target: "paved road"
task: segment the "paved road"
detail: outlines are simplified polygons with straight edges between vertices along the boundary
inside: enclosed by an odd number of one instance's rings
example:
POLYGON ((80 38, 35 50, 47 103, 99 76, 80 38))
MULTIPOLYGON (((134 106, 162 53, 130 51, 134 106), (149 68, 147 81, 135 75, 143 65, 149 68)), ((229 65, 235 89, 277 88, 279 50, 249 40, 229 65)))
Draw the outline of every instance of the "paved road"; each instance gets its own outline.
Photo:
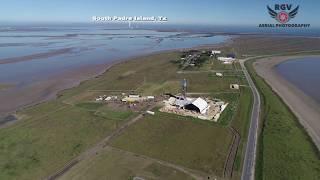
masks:
POLYGON ((249 58, 244 60, 240 61, 240 63, 246 78, 253 93, 253 105, 251 117, 251 121, 248 136, 246 149, 243 167, 243 170, 241 179, 244 180, 254 180, 255 168, 256 153, 257 145, 258 132, 260 111, 260 104, 261 104, 260 100, 260 96, 258 91, 249 74, 244 65, 244 61, 251 59, 249 58))

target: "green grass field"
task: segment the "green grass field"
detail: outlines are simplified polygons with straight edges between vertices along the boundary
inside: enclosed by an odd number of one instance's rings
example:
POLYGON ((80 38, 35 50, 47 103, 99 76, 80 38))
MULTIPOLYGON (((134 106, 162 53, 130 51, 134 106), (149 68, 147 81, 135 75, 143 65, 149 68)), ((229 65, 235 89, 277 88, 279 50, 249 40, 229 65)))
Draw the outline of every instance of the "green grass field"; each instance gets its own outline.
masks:
MULTIPOLYGON (((93 101, 96 96, 106 94, 114 94, 113 90, 126 91, 132 91, 147 95, 157 95, 169 92, 174 94, 180 92, 180 83, 182 79, 187 78, 189 83, 189 91, 210 93, 213 97, 217 97, 232 103, 236 106, 240 92, 229 90, 229 84, 240 81, 237 76, 218 78, 207 73, 191 74, 178 74, 179 67, 170 61, 179 57, 179 53, 164 53, 142 57, 115 65, 105 73, 96 78, 82 82, 79 86, 60 92, 58 99, 36 105, 22 110, 17 113, 19 120, 16 124, 4 129, 0 129, 0 179, 42 179, 55 172, 76 156, 94 145, 111 133, 132 117, 138 114, 125 108, 114 108, 93 101), (226 95, 231 92, 231 96, 226 95), (221 92, 229 92, 224 94, 221 92)), ((147 119, 132 127, 148 126, 158 128, 157 133, 167 135, 162 137, 146 129, 140 133, 147 133, 146 141, 155 139, 162 143, 168 140, 168 149, 167 154, 158 154, 161 147, 154 144, 147 145, 151 151, 150 155, 175 162, 184 166, 202 170, 206 172, 221 175, 231 137, 226 125, 230 123, 232 116, 237 109, 233 108, 220 119, 226 121, 225 125, 210 123, 199 120, 166 114, 153 117, 151 125, 147 119), (176 133, 181 125, 181 135, 176 133), (168 135, 171 135, 174 141, 170 141, 168 135), (177 147, 179 143, 187 148, 177 147), (162 126, 169 129, 161 128, 162 126)), ((156 177, 156 171, 160 171, 161 177, 176 177, 170 170, 158 165, 153 165, 157 167, 152 177, 156 177), (163 175, 168 172, 168 176, 163 175)), ((140 134, 134 134, 131 138, 140 138, 140 134)), ((127 133, 136 133, 133 128, 127 133)), ((121 138, 115 142, 125 141, 121 138)), ((185 177, 178 173, 177 177, 185 177)), ((132 141, 132 144, 140 142, 132 141)))
POLYGON ((137 113, 127 110, 120 110, 118 107, 118 109, 105 106, 104 106, 96 110, 96 115, 103 117, 107 119, 119 120, 119 121, 128 119, 129 118, 134 115, 137 115, 137 113))
POLYGON ((191 180, 192 178, 185 174, 177 170, 164 166, 152 161, 135 155, 127 152, 119 151, 116 149, 107 148, 96 156, 92 158, 84 160, 78 164, 68 172, 58 179, 64 180, 77 179, 81 180, 96 179, 118 179, 131 180, 135 177, 143 177, 147 179, 154 180, 162 179, 171 180, 191 180))
POLYGON ((245 88, 241 88, 241 91, 239 99, 239 105, 235 115, 231 123, 231 126, 240 134, 241 140, 238 149, 235 161, 233 175, 232 179, 240 179, 241 177, 243 160, 244 158, 244 154, 247 140, 247 136, 251 114, 252 102, 253 99, 251 91, 249 87, 243 87, 245 88))
POLYGON ((85 102, 77 104, 76 105, 76 106, 88 111, 92 111, 94 112, 98 110, 99 108, 103 106, 103 104, 101 103, 85 102))
POLYGON ((143 119, 132 126, 118 138, 113 141, 112 145, 122 149, 173 163, 193 169, 202 171, 210 174, 221 175, 228 150, 232 137, 228 129, 221 127, 209 122, 203 121, 189 117, 185 117, 167 113, 157 112, 155 116, 147 116, 143 119))
POLYGON ((239 93, 222 93, 220 94, 212 94, 212 96, 220 99, 224 101, 229 102, 228 106, 227 107, 223 112, 220 117, 220 119, 217 123, 223 126, 229 126, 233 119, 237 110, 239 103, 242 103, 238 101, 241 94, 239 93))
POLYGON ((201 64, 201 66, 189 67, 185 70, 201 71, 212 70, 233 70, 233 65, 224 64, 219 61, 215 58, 207 56, 203 56, 205 57, 202 59, 206 60, 201 64))
POLYGON ((94 112, 85 110, 81 108, 69 106, 62 106, 61 110, 59 105, 54 106, 48 103, 40 107, 40 111, 37 106, 28 110, 30 113, 26 113, 27 119, 21 121, 14 126, 6 129, 1 129, 0 134, 0 179, 39 179, 44 177, 56 170, 83 151, 96 143, 114 130, 124 122, 111 118, 101 117, 94 114, 94 112), (53 113, 49 112, 59 108, 59 110, 53 113), (48 113, 47 115, 43 114, 48 113))
POLYGON ((253 61, 251 61, 246 63, 247 66, 259 90, 263 101, 262 118, 262 124, 263 122, 261 133, 259 140, 258 153, 259 151, 256 172, 256 179, 309 179, 311 180, 320 179, 320 168, 319 153, 309 137, 303 128, 299 123, 297 119, 289 109, 264 81, 264 80, 255 73, 252 66, 253 61))

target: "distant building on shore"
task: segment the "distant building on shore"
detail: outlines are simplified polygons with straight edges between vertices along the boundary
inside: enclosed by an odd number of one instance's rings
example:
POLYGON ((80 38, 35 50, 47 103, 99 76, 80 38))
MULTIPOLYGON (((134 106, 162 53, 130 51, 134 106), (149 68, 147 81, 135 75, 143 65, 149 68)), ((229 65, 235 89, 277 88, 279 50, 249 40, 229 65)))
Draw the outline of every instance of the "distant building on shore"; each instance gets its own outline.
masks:
POLYGON ((230 64, 235 61, 235 58, 231 57, 218 57, 217 59, 220 61, 222 61, 227 64, 230 64))
POLYGON ((216 55, 221 54, 221 51, 216 50, 212 50, 211 55, 216 55))

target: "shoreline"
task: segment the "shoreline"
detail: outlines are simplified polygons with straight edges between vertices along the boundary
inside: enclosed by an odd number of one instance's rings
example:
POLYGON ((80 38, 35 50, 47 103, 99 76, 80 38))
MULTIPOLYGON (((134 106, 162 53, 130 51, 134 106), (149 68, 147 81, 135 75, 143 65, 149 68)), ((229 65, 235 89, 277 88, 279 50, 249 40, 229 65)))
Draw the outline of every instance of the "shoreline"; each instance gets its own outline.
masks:
MULTIPOLYGON (((10 102, 10 103, 0 105, 0 129, 5 128, 14 124, 20 120, 18 119, 8 122, 1 124, 2 120, 6 117, 24 109, 58 98, 59 94, 65 90, 73 88, 78 86, 82 83, 90 80, 100 76, 105 73, 111 68, 116 65, 141 58, 155 55, 164 53, 168 53, 179 52, 194 49, 201 49, 220 48, 227 44, 231 42, 234 36, 230 36, 230 38, 224 42, 215 44, 205 44, 193 47, 187 48, 179 48, 159 51, 122 58, 112 60, 112 61, 96 65, 86 66, 81 67, 62 72, 61 74, 50 77, 48 81, 44 80, 37 83, 31 85, 25 89, 15 90, 15 92, 9 92, 0 94, 0 100, 4 102, 10 102), (19 99, 19 95, 23 95, 24 96, 19 99)), ((11 91, 10 87, 8 90, 11 91)))
POLYGON ((306 130, 308 134, 318 149, 320 149, 320 120, 316 120, 320 118, 320 104, 314 100, 312 98, 282 76, 276 71, 275 66, 283 62, 292 60, 292 59, 304 57, 320 57, 318 56, 312 56, 304 55, 302 56, 282 56, 266 58, 260 59, 254 62, 253 66, 258 75, 262 77, 266 81, 273 91, 277 93, 282 100, 288 107, 297 118, 300 123, 306 130))

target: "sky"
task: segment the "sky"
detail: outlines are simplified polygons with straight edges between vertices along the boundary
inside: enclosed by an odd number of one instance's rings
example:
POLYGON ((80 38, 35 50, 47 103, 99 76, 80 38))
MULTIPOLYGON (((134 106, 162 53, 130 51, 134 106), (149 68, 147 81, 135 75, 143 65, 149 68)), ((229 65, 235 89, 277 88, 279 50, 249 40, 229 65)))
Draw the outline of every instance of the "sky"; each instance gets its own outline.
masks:
POLYGON ((192 24, 215 25, 256 25, 260 23, 277 23, 274 19, 270 18, 266 8, 267 4, 274 8, 274 4, 281 3, 293 4, 293 6, 300 5, 298 15, 289 22, 294 23, 310 23, 314 27, 320 27, 319 15, 320 1, 316 0, 293 0, 289 1, 269 0, 1 0, 0 9, 0 23, 9 22, 15 23, 22 22, 26 23, 31 22, 52 22, 56 23, 61 22, 83 22, 81 23, 91 22, 92 16, 164 16, 168 17, 168 23, 175 24, 192 24))

